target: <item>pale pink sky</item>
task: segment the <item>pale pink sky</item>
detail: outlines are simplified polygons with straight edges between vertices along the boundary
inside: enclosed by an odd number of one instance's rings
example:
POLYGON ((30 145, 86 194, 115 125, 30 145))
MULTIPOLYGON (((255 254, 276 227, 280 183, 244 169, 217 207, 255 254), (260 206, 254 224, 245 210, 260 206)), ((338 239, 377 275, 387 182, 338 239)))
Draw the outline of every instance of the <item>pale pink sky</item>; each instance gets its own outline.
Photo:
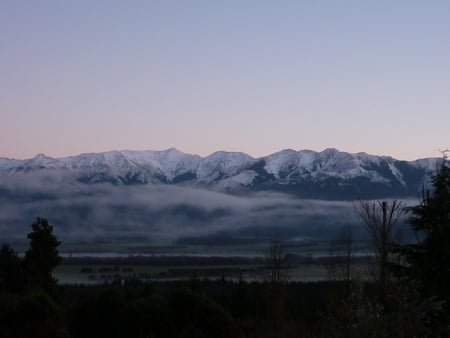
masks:
POLYGON ((450 1, 383 1, 363 2, 358 0, 313 2, 299 1, 274 2, 266 1, 187 2, 183 1, 81 1, 67 2, 44 0, 37 2, 1 1, 0 9, 0 157, 29 158, 40 152, 56 157, 117 149, 157 150, 175 147, 185 152, 207 155, 217 150, 242 151, 254 156, 266 155, 285 148, 322 150, 328 146, 351 152, 362 151, 404 159, 439 156, 438 149, 450 147, 450 1))

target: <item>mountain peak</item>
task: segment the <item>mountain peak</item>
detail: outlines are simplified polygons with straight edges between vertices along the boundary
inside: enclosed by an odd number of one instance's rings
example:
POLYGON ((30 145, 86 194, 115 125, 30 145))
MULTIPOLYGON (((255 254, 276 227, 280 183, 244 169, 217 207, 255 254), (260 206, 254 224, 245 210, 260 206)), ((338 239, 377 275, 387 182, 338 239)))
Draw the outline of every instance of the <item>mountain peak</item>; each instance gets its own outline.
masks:
POLYGON ((338 149, 334 148, 327 148, 320 152, 321 154, 334 155, 334 154, 341 153, 338 149))
POLYGON ((36 160, 50 158, 52 157, 49 157, 42 153, 40 153, 36 155, 31 159, 36 160))
POLYGON ((174 147, 171 147, 167 149, 162 151, 162 152, 169 153, 185 154, 185 153, 174 147))

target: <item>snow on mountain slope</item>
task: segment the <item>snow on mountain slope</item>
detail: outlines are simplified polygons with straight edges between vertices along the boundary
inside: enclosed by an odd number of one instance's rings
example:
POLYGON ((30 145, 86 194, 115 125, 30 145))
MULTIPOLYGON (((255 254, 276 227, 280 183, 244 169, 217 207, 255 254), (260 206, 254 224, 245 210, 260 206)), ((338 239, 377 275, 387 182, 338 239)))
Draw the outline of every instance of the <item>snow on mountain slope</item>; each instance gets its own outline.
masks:
POLYGON ((0 157, 0 170, 5 171, 3 172, 8 172, 12 170, 16 169, 23 165, 23 163, 26 161, 24 160, 10 159, 8 158, 0 157))
POLYGON ((169 150, 161 152, 157 152, 156 156, 156 160, 161 164, 163 171, 168 180, 171 181, 177 177, 183 175, 190 173, 194 174, 199 166, 201 161, 201 157, 196 155, 192 155, 181 152, 174 148, 169 149, 169 150))
POLYGON ((63 169, 64 165, 57 159, 45 156, 44 154, 38 154, 33 158, 29 160, 27 160, 24 164, 25 167, 30 168, 35 168, 40 169, 38 168, 44 169, 42 168, 49 169, 63 169))
POLYGON ((264 158, 265 162, 264 168, 268 173, 273 174, 276 178, 280 178, 284 172, 288 172, 298 168, 302 168, 302 157, 301 152, 298 152, 291 149, 286 149, 279 152, 270 155, 264 158))
POLYGON ((358 194, 393 195, 413 195, 419 182, 423 182, 426 175, 437 167, 438 159, 423 159, 410 162, 396 160, 390 157, 369 155, 365 153, 351 153, 341 152, 335 149, 327 149, 321 152, 306 150, 297 151, 288 149, 257 159, 243 153, 219 151, 205 157, 184 153, 174 148, 161 151, 112 151, 101 153, 90 153, 57 159, 40 154, 29 160, 19 160, 0 158, 0 178, 6 179, 15 175, 45 177, 58 176, 86 183, 108 182, 115 184, 182 184, 207 186, 225 190, 242 189, 276 189, 289 189, 302 196, 309 196, 320 190, 317 196, 332 194, 339 197, 339 189, 346 189, 347 196, 358 194))
POLYGON ((406 186, 406 184, 404 180, 403 181, 403 176, 398 168, 391 162, 387 164, 390 170, 397 180, 404 186, 406 186))
POLYGON ((151 166, 143 168, 129 160, 122 152, 116 151, 109 151, 111 152, 85 154, 61 159, 69 169, 73 171, 79 180, 93 183, 97 182, 110 181, 116 183, 121 183, 126 178, 131 178, 143 182, 147 182, 147 176, 154 176, 158 177, 161 174, 158 169, 151 166))
POLYGON ((255 160, 252 157, 246 154, 239 152, 230 152, 218 151, 202 159, 199 166, 196 171, 197 177, 201 182, 212 182, 222 178, 226 178, 237 175, 255 160))
POLYGON ((429 171, 435 171, 441 163, 441 159, 437 158, 426 158, 422 159, 419 159, 408 163, 411 165, 429 171))
POLYGON ((226 190, 233 190, 247 187, 251 186, 254 180, 257 176, 258 175, 255 171, 251 170, 245 170, 236 175, 222 180, 218 183, 218 187, 223 189, 226 190))
POLYGON ((164 176, 167 181, 173 181, 176 177, 190 173, 194 174, 201 160, 201 156, 186 154, 174 148, 169 149, 164 151, 123 151, 122 153, 133 163, 138 167, 143 168, 153 168, 158 171, 161 176, 164 176))
POLYGON ((365 165, 369 163, 379 165, 380 161, 379 157, 368 155, 364 153, 353 154, 341 152, 335 149, 327 149, 321 152, 316 152, 308 150, 296 151, 288 149, 271 155, 265 158, 266 163, 265 168, 269 173, 273 174, 278 178, 290 178, 296 176, 304 179, 309 178, 319 180, 324 177, 334 177, 344 179, 348 179, 356 177, 367 177, 374 181, 383 182, 387 181, 376 172, 366 169, 365 165))

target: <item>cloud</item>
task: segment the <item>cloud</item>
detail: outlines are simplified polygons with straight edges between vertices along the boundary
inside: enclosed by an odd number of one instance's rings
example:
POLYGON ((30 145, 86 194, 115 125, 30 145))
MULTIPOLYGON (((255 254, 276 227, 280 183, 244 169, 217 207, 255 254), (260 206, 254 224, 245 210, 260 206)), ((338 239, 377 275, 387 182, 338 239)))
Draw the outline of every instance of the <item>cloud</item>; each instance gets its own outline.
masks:
POLYGON ((116 186, 108 184, 89 185, 72 181, 63 176, 51 180, 45 173, 31 179, 29 174, 26 180, 5 180, 0 183, 0 235, 4 238, 20 239, 25 237, 30 225, 36 217, 45 217, 54 225, 56 234, 64 240, 72 241, 88 241, 98 239, 136 240, 160 243, 199 241, 219 243, 221 239, 265 240, 269 237, 277 236, 288 239, 293 238, 333 238, 337 229, 347 223, 357 224, 352 202, 324 201, 297 199, 287 194, 262 192, 238 196, 199 188, 165 185, 116 186))

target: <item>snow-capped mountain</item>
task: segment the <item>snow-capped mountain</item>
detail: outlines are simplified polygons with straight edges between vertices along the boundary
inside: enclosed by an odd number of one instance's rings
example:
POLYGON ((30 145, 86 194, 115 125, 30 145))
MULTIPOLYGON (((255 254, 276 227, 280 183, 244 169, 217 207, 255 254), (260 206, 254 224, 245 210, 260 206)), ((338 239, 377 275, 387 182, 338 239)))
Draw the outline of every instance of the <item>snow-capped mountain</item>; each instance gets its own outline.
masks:
POLYGON ((113 151, 101 153, 92 153, 62 158, 53 158, 40 154, 31 159, 23 160, 0 158, 0 187, 16 177, 26 178, 36 176, 42 178, 68 181, 73 180, 87 184, 107 182, 116 185, 149 184, 178 184, 203 187, 232 192, 259 191, 277 191, 286 192, 305 198, 336 199, 346 199, 417 196, 417 192, 437 165, 439 159, 423 159, 409 162, 396 160, 390 157, 369 155, 365 153, 351 153, 341 152, 335 149, 327 149, 321 152, 306 150, 297 151, 288 149, 260 158, 253 158, 245 153, 219 151, 205 157, 183 153, 176 149, 172 148, 164 151, 113 151))
POLYGON ((376 156, 360 153, 353 154, 330 149, 319 152, 308 150, 285 150, 260 158, 254 158, 243 153, 219 151, 205 157, 183 153, 173 148, 162 151, 115 151, 85 154, 62 158, 53 158, 40 154, 31 159, 23 160, 0 158, 0 238, 26 238, 31 220, 36 216, 50 218, 62 238, 73 240, 112 239, 161 243, 191 243, 225 243, 231 239, 267 241, 267 237, 274 233, 285 238, 330 238, 340 226, 357 223, 353 210, 354 200, 363 199, 400 198, 417 200, 423 185, 429 183, 430 173, 437 168, 440 159, 424 159, 408 162, 382 156, 376 156))

